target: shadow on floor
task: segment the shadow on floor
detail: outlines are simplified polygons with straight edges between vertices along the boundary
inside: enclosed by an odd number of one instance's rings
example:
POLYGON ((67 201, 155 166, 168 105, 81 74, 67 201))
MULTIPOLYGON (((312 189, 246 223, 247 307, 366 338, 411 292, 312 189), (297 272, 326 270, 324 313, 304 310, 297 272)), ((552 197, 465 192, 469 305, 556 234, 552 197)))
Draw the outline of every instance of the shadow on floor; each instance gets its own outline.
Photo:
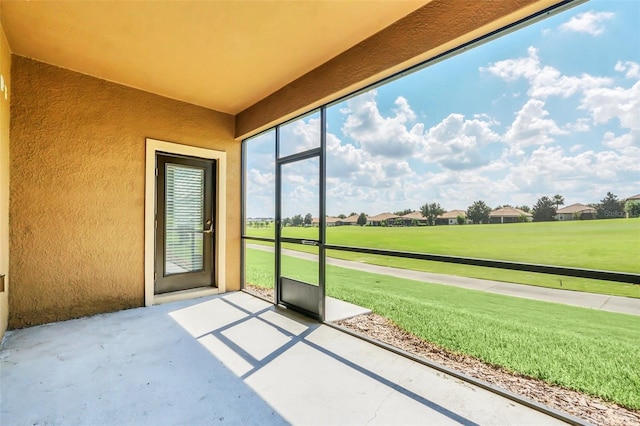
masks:
POLYGON ((9 332, 0 348, 0 424, 202 424, 225 423, 249 425, 254 424, 550 424, 559 421, 501 397, 453 378, 341 332, 272 305, 245 293, 239 292, 91 317, 9 332))

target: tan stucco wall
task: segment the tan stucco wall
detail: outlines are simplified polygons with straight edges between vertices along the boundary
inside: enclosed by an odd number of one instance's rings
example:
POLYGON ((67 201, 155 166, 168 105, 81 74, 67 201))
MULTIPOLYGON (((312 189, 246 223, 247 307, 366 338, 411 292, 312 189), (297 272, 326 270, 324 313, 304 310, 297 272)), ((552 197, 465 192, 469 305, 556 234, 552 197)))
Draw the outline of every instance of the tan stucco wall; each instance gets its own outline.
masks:
POLYGON ((236 138, 244 138, 305 112, 372 84, 392 75, 492 32, 554 5, 559 4, 563 0, 484 0, 480 1, 458 0, 433 0, 405 17, 292 82, 236 116, 236 138))
POLYGON ((234 140, 234 117, 229 115, 147 93, 17 56, 12 56, 13 97, 11 115, 11 157, 10 204, 12 289, 9 300, 10 310, 9 327, 19 327, 144 305, 144 197, 145 137, 219 150, 227 152, 227 290, 239 289, 241 145, 234 140))
POLYGON ((0 22, 0 73, 6 87, 4 91, 0 91, 0 275, 5 275, 4 291, 0 293, 0 340, 2 337, 7 327, 8 318, 9 266, 9 149, 10 115, 11 75, 10 71, 11 65, 11 53, 0 22), (5 100, 5 92, 7 97, 5 100))

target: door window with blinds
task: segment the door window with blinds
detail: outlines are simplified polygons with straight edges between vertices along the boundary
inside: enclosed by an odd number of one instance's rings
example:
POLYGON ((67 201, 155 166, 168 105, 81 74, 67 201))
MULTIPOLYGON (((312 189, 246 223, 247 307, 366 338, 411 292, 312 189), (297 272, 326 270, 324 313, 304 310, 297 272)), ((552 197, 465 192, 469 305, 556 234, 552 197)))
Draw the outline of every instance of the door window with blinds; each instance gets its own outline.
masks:
POLYGON ((163 155, 157 155, 156 250, 155 294, 213 285, 213 237, 214 233, 213 208, 213 195, 215 162, 209 160, 163 155))
POLYGON ((203 269, 204 211, 204 170, 200 168, 186 167, 173 164, 166 164, 165 203, 165 273, 168 274, 199 271, 203 269))

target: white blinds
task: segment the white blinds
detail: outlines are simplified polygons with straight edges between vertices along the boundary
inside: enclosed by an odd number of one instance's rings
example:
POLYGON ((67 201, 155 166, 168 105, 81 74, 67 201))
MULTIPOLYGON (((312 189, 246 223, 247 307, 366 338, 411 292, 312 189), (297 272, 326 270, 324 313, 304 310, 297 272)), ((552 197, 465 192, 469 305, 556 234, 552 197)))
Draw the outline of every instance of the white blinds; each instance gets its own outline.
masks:
POLYGON ((165 272, 168 274, 198 271, 203 269, 203 257, 204 189, 204 170, 202 169, 172 164, 166 164, 165 175, 165 272))

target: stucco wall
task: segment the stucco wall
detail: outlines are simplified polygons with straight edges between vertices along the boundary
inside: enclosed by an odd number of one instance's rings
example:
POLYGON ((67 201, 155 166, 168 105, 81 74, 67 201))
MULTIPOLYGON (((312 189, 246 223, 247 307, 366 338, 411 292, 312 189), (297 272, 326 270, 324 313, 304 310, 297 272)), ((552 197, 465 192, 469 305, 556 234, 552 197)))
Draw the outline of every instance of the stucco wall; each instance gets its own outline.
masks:
POLYGON ((227 190, 227 290, 239 289, 241 143, 234 141, 234 117, 126 87, 17 56, 12 57, 13 97, 11 113, 10 212, 12 289, 9 300, 10 310, 9 327, 19 327, 144 305, 144 174, 146 137, 225 151, 228 159, 227 190))
POLYGON ((10 112, 11 78, 10 74, 11 60, 11 56, 8 44, 0 23, 0 73, 7 89, 0 91, 0 275, 5 275, 4 291, 0 293, 0 340, 7 328, 8 314, 9 258, 9 154, 10 112))

